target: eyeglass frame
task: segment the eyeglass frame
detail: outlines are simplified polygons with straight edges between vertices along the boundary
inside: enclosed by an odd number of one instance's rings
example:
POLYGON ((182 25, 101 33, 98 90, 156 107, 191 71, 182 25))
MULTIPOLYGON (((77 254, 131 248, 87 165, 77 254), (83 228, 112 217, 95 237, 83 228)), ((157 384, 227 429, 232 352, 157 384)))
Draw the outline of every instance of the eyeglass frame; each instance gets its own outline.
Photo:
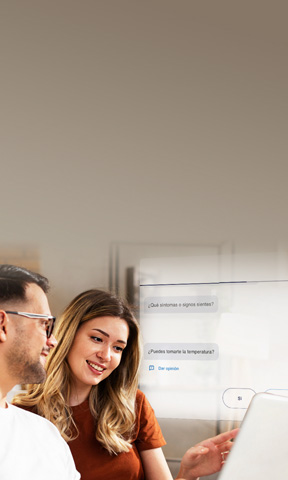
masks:
POLYGON ((6 309, 5 313, 18 315, 21 316, 28 318, 37 319, 45 319, 50 321, 46 328, 46 334, 47 338, 50 338, 53 332, 56 320, 56 317, 51 315, 40 314, 36 314, 25 312, 11 311, 7 311, 6 309))

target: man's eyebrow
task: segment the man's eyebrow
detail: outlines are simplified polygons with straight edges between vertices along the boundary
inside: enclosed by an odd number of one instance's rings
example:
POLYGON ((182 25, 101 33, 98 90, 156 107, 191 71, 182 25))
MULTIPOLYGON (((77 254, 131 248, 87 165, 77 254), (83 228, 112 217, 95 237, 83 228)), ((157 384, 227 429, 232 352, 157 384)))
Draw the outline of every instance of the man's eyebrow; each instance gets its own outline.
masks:
MULTIPOLYGON (((110 335, 106 332, 100 329, 94 328, 95 329, 91 329, 97 331, 101 333, 108 338, 110 338, 110 335)), ((128 344, 125 341, 121 340, 117 340, 118 343, 121 343, 125 345, 128 344)))

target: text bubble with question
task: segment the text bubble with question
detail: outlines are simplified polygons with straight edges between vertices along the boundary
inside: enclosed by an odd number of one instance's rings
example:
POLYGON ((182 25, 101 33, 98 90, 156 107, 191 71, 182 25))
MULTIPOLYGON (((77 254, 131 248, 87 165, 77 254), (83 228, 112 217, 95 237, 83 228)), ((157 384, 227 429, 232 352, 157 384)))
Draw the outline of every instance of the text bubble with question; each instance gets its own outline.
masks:
POLYGON ((148 343, 144 345, 144 359, 149 360, 205 360, 203 361, 217 360, 219 356, 219 349, 218 344, 212 343, 148 343))
POLYGON ((215 296, 174 296, 168 297, 147 297, 144 301, 144 312, 147 313, 214 313, 218 311, 218 298, 215 296))

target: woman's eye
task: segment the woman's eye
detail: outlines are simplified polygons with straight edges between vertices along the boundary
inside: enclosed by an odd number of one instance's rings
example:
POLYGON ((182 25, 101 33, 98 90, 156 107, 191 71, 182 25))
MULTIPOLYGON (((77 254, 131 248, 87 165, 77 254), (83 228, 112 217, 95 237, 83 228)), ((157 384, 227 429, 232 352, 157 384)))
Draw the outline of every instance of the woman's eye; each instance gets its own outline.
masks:
POLYGON ((118 352, 123 352, 124 349, 122 347, 116 346, 115 345, 115 350, 118 352))
POLYGON ((96 342, 101 342, 102 340, 100 337, 96 337, 95 336, 91 337, 92 340, 96 342))

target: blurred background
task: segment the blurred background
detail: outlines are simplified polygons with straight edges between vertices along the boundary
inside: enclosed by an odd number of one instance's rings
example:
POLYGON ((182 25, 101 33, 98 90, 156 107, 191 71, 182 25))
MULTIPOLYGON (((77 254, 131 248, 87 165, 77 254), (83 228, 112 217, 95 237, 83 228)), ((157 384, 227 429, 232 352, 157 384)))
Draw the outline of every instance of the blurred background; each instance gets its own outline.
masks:
MULTIPOLYGON (((200 0, 80 0, 0 0, 1 105, 0 114, 1 182, 0 186, 1 212, 0 262, 19 264, 41 272, 49 278, 52 285, 50 300, 52 312, 58 314, 79 291, 93 287, 113 289, 124 295, 137 281, 137 263, 141 257, 200 252, 274 252, 284 272, 287 268, 288 229, 287 224, 287 126, 288 122, 287 3, 281 0, 206 1, 200 0)), ((185 446, 206 437, 212 429, 201 426, 201 432, 184 432, 167 455, 176 458, 185 446)), ((168 423, 164 434, 169 437, 168 423)))

